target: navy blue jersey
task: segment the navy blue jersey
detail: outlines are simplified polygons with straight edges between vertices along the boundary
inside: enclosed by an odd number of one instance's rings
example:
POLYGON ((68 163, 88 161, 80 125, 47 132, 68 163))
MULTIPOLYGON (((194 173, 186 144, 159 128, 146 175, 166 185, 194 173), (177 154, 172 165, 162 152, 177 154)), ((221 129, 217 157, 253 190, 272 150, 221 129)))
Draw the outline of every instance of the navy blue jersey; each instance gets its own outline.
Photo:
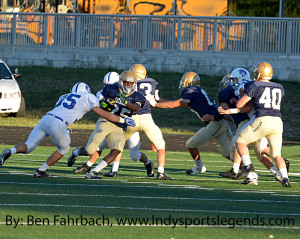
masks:
POLYGON ((185 88, 184 88, 181 93, 181 99, 186 103, 189 105, 191 111, 197 114, 198 117, 203 121, 202 116, 206 114, 214 115, 218 113, 217 106, 214 100, 210 99, 206 91, 198 86, 190 86, 185 88))
MULTIPOLYGON (((155 93, 158 89, 158 85, 159 85, 154 79, 150 78, 144 78, 146 79, 138 80, 137 83, 137 91, 141 93, 144 96, 146 96, 146 94, 151 94, 149 95, 155 96, 155 93)), ((141 115, 143 114, 147 114, 151 113, 152 107, 150 103, 146 100, 144 107, 142 107, 139 111, 132 113, 135 114, 141 115)))
MULTIPOLYGON (((105 100, 106 99, 113 99, 117 102, 114 106, 114 108, 111 112, 118 116, 123 117, 131 117, 133 113, 133 111, 132 111, 126 107, 123 103, 121 103, 119 86, 114 84, 112 85, 106 85, 103 89, 102 94, 105 100)), ((143 107, 145 103, 146 99, 145 98, 141 93, 137 92, 134 92, 125 98, 130 103, 138 103, 143 107)), ((125 127, 125 124, 111 122, 121 127, 125 127)))
MULTIPOLYGON (((232 86, 228 86, 228 87, 224 89, 220 92, 218 97, 219 103, 227 103, 230 108, 236 108, 236 105, 234 105, 230 103, 230 99, 235 98, 238 100, 238 98, 235 94, 235 91, 232 86)), ((237 127, 239 124, 239 123, 247 119, 249 119, 249 117, 247 113, 241 113, 237 114, 232 114, 230 115, 232 119, 236 125, 237 127)))
POLYGON ((256 113, 255 112, 256 117, 268 116, 272 116, 281 117, 280 109, 281 101, 285 94, 285 92, 283 86, 277 83, 273 82, 270 82, 259 81, 252 83, 246 90, 245 94, 252 100, 254 108, 256 113))

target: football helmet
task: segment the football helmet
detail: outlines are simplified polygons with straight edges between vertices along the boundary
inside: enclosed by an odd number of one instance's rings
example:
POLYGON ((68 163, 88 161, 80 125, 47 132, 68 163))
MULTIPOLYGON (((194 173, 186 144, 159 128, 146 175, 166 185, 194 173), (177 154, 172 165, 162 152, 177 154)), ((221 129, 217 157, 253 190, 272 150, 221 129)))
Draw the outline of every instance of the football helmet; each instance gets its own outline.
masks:
POLYGON ((90 93, 91 91, 90 92, 90 87, 86 84, 82 82, 77 82, 79 83, 76 83, 73 87, 71 92, 74 93, 90 93))
POLYGON ((118 73, 116 72, 111 72, 107 73, 104 77, 103 81, 104 87, 107 84, 114 84, 118 82, 119 82, 120 77, 118 73))
POLYGON ((183 89, 184 88, 190 86, 200 86, 200 78, 198 74, 194 72, 186 72, 182 77, 180 81, 179 88, 180 93, 183 89))
POLYGON ((236 83, 240 84, 244 82, 245 81, 250 79, 250 74, 246 69, 242 68, 235 68, 231 73, 231 75, 232 77, 236 77, 238 80, 238 82, 236 83))
POLYGON ((136 74, 137 78, 137 80, 141 80, 146 78, 147 76, 146 68, 143 65, 139 64, 135 64, 130 67, 130 71, 134 72, 136 74))
POLYGON ((119 87, 122 93, 126 95, 128 95, 132 93, 136 90, 137 81, 137 77, 135 73, 129 70, 125 70, 127 71, 122 72, 120 76, 119 85, 119 87), (124 84, 125 80, 127 82, 133 82, 133 84, 132 86, 128 86, 124 84))
POLYGON ((254 71, 254 81, 258 81, 260 79, 267 80, 271 80, 273 75, 273 69, 271 65, 269 63, 265 62, 260 62, 262 63, 258 63, 254 71))
POLYGON ((232 84, 232 81, 236 79, 237 78, 233 78, 231 74, 226 74, 228 75, 225 75, 219 83, 218 91, 219 93, 224 89, 228 87, 228 86, 232 84))

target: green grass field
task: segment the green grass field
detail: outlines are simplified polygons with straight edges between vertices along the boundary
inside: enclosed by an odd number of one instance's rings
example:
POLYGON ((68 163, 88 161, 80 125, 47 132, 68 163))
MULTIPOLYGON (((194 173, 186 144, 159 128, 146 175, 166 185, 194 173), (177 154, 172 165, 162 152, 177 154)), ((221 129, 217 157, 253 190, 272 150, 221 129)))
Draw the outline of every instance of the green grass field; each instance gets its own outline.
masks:
MULTIPOLYGON (((26 103, 26 117, 18 118, 7 117, 0 113, 0 124, 3 126, 15 126, 34 127, 45 113, 53 108, 60 95, 69 92, 73 85, 78 82, 83 81, 89 85, 94 94, 103 87, 102 85, 103 79, 106 73, 116 69, 85 69, 40 67, 19 67, 19 71, 24 76, 18 80, 20 87, 26 103)), ((186 108, 178 108, 176 109, 154 109, 152 112, 153 118, 164 134, 192 134, 200 129, 199 128, 205 126, 193 112, 186 108)), ((286 95, 282 101, 282 105, 281 109, 284 126, 283 139, 288 140, 300 141, 300 125, 296 116, 300 114, 300 108, 297 106, 300 99, 300 90, 299 92, 300 83, 292 82, 279 82, 284 86, 286 95)), ((161 98, 173 100, 180 98, 178 88, 180 80, 184 72, 174 73, 168 73, 148 72, 148 76, 154 78, 159 84, 159 94, 161 98)), ((210 97, 217 102, 217 91, 219 83, 223 76, 218 76, 214 77, 201 74, 200 68, 198 73, 201 78, 200 84, 208 93, 210 97)), ((97 118, 95 114, 89 112, 84 118, 72 125, 72 128, 93 129, 97 118)), ((11 65, 11 70, 15 67, 11 65)), ((118 74, 122 72, 117 70, 118 74)))
MULTIPOLYGON (((218 173, 227 170, 232 166, 230 161, 223 158, 218 153, 202 152, 202 158, 208 172, 193 177, 186 175, 185 171, 195 166, 188 152, 167 152, 166 172, 172 177, 173 181, 157 181, 153 178, 147 178, 144 166, 140 163, 131 160, 126 149, 122 160, 118 178, 106 178, 102 180, 84 180, 84 174, 80 175, 73 174, 72 169, 66 166, 67 156, 50 168, 49 172, 53 177, 49 179, 36 179, 32 176, 35 169, 40 167, 46 159, 55 149, 54 147, 39 147, 32 153, 25 155, 21 154, 13 155, 3 166, 0 170, 0 238, 85 238, 89 237, 106 238, 230 238, 300 238, 300 146, 285 146, 282 151, 284 156, 290 160, 291 164, 290 174, 291 188, 283 188, 254 156, 251 151, 252 160, 259 176, 259 186, 240 185, 238 181, 220 178, 218 173), (15 220, 19 220, 17 225, 15 220)), ((88 157, 79 157, 73 166, 77 166, 86 161, 88 157)), ((155 162, 156 153, 149 151, 145 151, 149 158, 155 162)), ((12 146, 0 145, 1 152, 6 148, 12 146)))

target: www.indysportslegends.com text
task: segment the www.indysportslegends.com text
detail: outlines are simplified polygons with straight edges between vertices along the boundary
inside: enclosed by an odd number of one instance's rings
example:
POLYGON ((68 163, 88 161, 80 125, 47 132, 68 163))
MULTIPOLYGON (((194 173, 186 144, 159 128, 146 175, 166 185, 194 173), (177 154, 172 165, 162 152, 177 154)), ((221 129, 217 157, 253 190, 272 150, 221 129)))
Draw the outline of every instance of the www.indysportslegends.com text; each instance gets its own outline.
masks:
POLYGON ((293 227, 295 224, 295 219, 292 217, 270 217, 268 218, 257 215, 250 217, 224 217, 219 215, 215 216, 191 217, 174 217, 171 215, 164 217, 160 217, 152 214, 150 217, 122 217, 110 218, 104 215, 97 217, 90 217, 82 215, 78 216, 64 215, 55 214, 48 217, 39 217, 32 215, 27 215, 23 217, 18 217, 11 215, 6 215, 4 224, 9 227, 16 228, 20 226, 94 226, 106 226, 110 227, 115 226, 165 226, 173 228, 178 227, 184 227, 184 228, 201 226, 222 227, 234 228, 237 227, 293 227))

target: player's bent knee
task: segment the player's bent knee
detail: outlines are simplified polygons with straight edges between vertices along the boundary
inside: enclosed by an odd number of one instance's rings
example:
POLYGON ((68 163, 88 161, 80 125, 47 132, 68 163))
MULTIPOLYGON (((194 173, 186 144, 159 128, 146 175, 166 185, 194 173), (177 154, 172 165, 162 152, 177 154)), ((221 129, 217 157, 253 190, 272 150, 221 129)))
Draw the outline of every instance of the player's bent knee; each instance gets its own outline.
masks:
POLYGON ((137 162, 138 161, 139 161, 141 157, 141 153, 138 151, 130 151, 129 149, 129 153, 132 160, 137 162))
POLYGON ((69 151, 70 147, 71 146, 67 146, 63 147, 57 147, 57 150, 63 155, 67 155, 69 151))
POLYGON ((247 141, 244 139, 240 137, 238 137, 235 143, 235 146, 237 146, 237 143, 241 143, 247 145, 248 145, 247 141))

